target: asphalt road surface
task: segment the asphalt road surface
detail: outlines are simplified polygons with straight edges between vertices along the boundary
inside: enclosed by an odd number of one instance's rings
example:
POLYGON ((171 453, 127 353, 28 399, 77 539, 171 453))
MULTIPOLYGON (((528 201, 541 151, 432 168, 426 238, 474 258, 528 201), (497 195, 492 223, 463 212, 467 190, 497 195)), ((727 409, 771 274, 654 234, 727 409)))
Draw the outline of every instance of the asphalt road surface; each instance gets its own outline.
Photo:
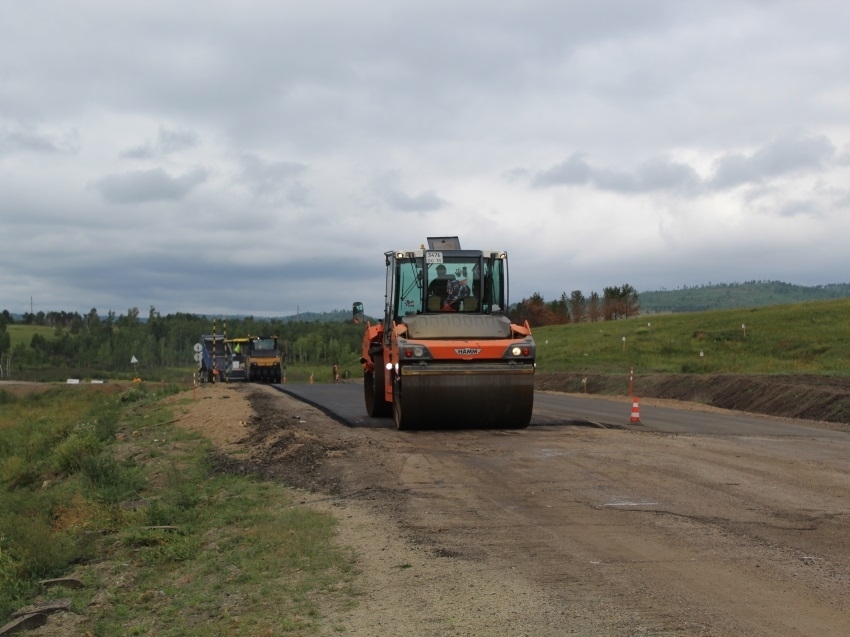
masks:
MULTIPOLYGON (((561 394, 554 392, 535 392, 531 426, 558 425, 583 425, 613 428, 626 426, 644 431, 687 434, 722 435, 763 435, 793 437, 812 437, 812 423, 800 424, 793 421, 725 411, 721 414, 691 409, 642 404, 638 405, 640 424, 631 423, 632 403, 599 397, 561 394)), ((330 416, 350 426, 361 427, 395 427, 391 418, 373 418, 366 415, 364 404, 362 382, 347 382, 343 383, 282 384, 275 387, 322 410, 330 416)), ((818 435, 844 440, 848 438, 846 433, 819 430, 818 435)))

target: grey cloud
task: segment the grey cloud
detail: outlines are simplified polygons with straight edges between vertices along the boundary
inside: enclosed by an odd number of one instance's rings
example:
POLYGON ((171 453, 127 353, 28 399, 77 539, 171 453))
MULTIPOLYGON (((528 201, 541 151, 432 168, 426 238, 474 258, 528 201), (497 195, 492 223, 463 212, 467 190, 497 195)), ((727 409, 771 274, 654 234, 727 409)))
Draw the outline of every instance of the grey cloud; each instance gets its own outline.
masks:
POLYGON ((624 193, 652 192, 662 190, 686 192, 694 192, 699 189, 700 181, 698 174, 691 166, 664 158, 657 158, 645 162, 632 171, 595 167, 586 162, 583 155, 575 153, 563 162, 538 173, 532 180, 532 185, 536 187, 549 187, 563 185, 591 185, 603 190, 624 193))
POLYGON ((522 168, 514 168, 503 172, 501 178, 505 181, 512 183, 529 179, 529 170, 522 168))
POLYGON ((592 169, 584 160, 584 155, 575 153, 563 162, 543 171, 539 172, 532 180, 532 184, 537 187, 545 187, 563 185, 580 185, 588 183, 591 177, 592 169))
POLYGON ((72 153, 77 151, 77 144, 64 140, 58 140, 52 135, 25 129, 10 129, 0 130, 0 156, 10 155, 23 152, 45 153, 49 154, 60 153, 72 153))
POLYGON ((190 131, 160 128, 156 140, 129 149, 121 153, 121 158, 134 159, 148 159, 190 149, 196 147, 199 142, 197 134, 190 131))
POLYGON ((199 168, 178 177, 171 177, 162 167, 145 171, 136 171, 107 175, 95 181, 91 185, 110 203, 125 204, 159 200, 179 200, 185 197, 192 189, 205 181, 207 177, 207 172, 199 168))
POLYGON ((392 189, 384 194, 385 201, 394 209, 404 212, 428 212, 438 210, 446 206, 447 202, 441 198, 433 191, 427 191, 411 196, 404 193, 396 189, 392 189))
POLYGON ((721 189, 732 188, 747 183, 760 183, 767 179, 785 174, 806 171, 817 170, 836 159, 836 150, 830 140, 824 136, 812 136, 803 138, 792 138, 779 139, 766 145, 749 156, 738 153, 725 155, 717 161, 715 172, 709 183, 714 188, 721 189))
POLYGON ((156 153, 154 147, 151 145, 142 145, 134 147, 123 152, 119 155, 123 159, 149 159, 154 157, 156 153))
MULTIPOLYGON (((320 3, 257 2, 249 13, 235 2, 74 3, 47 1, 9 3, 0 24, 0 211, 4 224, 28 224, 27 241, 8 242, 2 263, 27 276, 0 276, 0 297, 28 303, 32 288, 89 306, 107 292, 121 301, 115 309, 166 302, 175 310, 219 308, 218 304, 317 307, 346 305, 361 295, 379 310, 383 293, 383 251, 397 242, 398 228, 372 223, 368 234, 356 219, 402 218, 416 246, 422 226, 454 220, 449 193, 463 191, 463 208, 502 212, 522 187, 538 190, 505 249, 535 248, 515 261, 517 294, 563 292, 563 236, 572 220, 560 212, 564 195, 580 195, 577 205, 600 211, 586 228, 589 244, 602 232, 615 254, 629 255, 634 233, 605 233, 644 212, 640 243, 658 267, 642 259, 576 261, 569 270, 607 285, 624 280, 645 289, 717 279, 752 278, 752 267, 774 280, 817 257, 830 266, 814 279, 824 284, 849 268, 842 238, 850 227, 848 188, 850 147, 842 136, 850 16, 841 3, 744 2, 699 3, 526 0, 522 2, 336 3, 333 13, 320 3), (372 278, 362 292, 347 278, 348 266, 303 288, 279 268, 293 254, 337 254, 349 262, 366 253, 372 278), (58 279, 70 261, 85 259, 94 272, 114 271, 124 262, 104 247, 163 255, 179 253, 186 263, 171 262, 144 281, 123 277, 58 279), (254 259, 244 245, 222 250, 247 214, 264 221, 258 249, 275 256, 254 259), (169 205, 168 230, 119 214, 129 203, 152 200, 169 205), (775 221, 769 242, 773 263, 754 254, 767 239, 751 229, 767 218, 775 221), (262 285, 278 283, 277 294, 253 287, 262 267, 273 273, 262 285), (538 283, 537 271, 554 272, 550 288, 522 290, 538 283), (196 277, 209 257, 216 267, 212 277, 196 277), (727 245, 741 260, 715 257, 727 245), (649 210, 637 192, 658 196, 649 210), (807 237, 798 234, 809 201, 807 237), (705 224, 712 228, 695 243, 694 232, 705 224), (79 193, 81 177, 91 181, 89 193, 79 193), (222 298, 222 286, 246 296, 222 298), (78 280, 97 284, 79 295, 78 280)), ((500 246, 505 225, 496 223, 478 229, 500 246)), ((579 280, 567 289, 588 289, 579 280)))
POLYGON ((269 161, 252 154, 246 154, 240 157, 241 171, 240 178, 254 195, 258 197, 275 200, 284 199, 292 203, 304 205, 309 201, 309 189, 304 186, 298 178, 308 172, 308 166, 301 163, 286 161, 269 161))
MULTIPOLYGON (((301 310, 344 309, 356 298, 364 298, 372 290, 383 290, 383 261, 372 255, 289 260, 283 255, 273 265, 264 261, 249 265, 227 261, 227 251, 207 251, 199 255, 154 247, 147 253, 148 258, 135 262, 132 267, 117 267, 105 268, 99 263, 72 259, 58 272, 51 273, 63 290, 72 290, 89 308, 93 305, 103 311, 111 309, 121 312, 132 306, 139 306, 145 314, 150 303, 162 312, 212 312, 281 316, 295 311, 299 305, 301 310), (133 289, 132 299, 113 302, 108 291, 133 289), (329 300, 327 291, 331 283, 345 292, 329 300), (222 296, 223 288, 229 292, 222 296)), ((117 256, 110 255, 114 263, 121 262, 117 256)), ((369 303, 370 310, 380 306, 376 303, 369 303)), ((44 264, 38 274, 50 269, 44 264)))
POLYGON ((684 163, 662 159, 655 159, 644 163, 639 168, 637 172, 638 181, 642 190, 673 190, 691 192, 696 191, 700 185, 700 177, 692 167, 684 163))
POLYGON ((777 211, 779 216, 789 218, 799 216, 812 216, 817 215, 820 211, 819 203, 812 201, 804 201, 794 200, 785 203, 780 206, 777 211))
POLYGON ((633 171, 594 166, 588 163, 580 153, 575 153, 562 162, 539 172, 532 179, 532 186, 540 188, 567 185, 590 185, 602 190, 623 193, 635 193, 661 191, 676 192, 687 195, 695 195, 705 188, 723 190, 745 184, 760 184, 770 179, 793 173, 819 170, 831 164, 840 164, 844 156, 838 156, 835 147, 826 136, 815 136, 779 139, 769 143, 750 155, 730 153, 717 160, 714 175, 704 182, 692 166, 665 158, 655 158, 640 164, 633 171))
POLYGON ((158 136, 158 147, 166 154, 194 148, 198 145, 198 137, 194 132, 188 131, 178 130, 160 129, 158 136))

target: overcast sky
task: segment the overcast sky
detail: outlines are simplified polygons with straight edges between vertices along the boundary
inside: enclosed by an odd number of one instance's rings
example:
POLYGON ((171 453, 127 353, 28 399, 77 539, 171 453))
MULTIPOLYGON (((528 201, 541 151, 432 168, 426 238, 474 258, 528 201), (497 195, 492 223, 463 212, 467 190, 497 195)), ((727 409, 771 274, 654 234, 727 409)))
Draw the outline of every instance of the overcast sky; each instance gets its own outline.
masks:
POLYGON ((722 2, 521 0, 159 1, 3 0, 0 4, 0 309, 47 311, 148 311, 271 316, 349 308, 354 300, 364 301, 368 314, 382 313, 385 250, 417 248, 430 236, 458 235, 464 248, 505 250, 509 253, 512 302, 539 292, 548 301, 580 289, 585 295, 625 282, 642 291, 766 279, 808 285, 850 282, 850 3, 840 0, 722 2))

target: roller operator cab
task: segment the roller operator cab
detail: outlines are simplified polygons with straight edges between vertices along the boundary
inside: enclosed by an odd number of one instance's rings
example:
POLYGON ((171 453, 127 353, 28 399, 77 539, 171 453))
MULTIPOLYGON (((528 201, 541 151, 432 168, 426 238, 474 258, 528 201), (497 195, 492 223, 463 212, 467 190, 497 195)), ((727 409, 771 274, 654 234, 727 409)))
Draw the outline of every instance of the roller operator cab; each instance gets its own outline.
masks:
MULTIPOLYGON (((508 260, 505 251, 462 250, 457 237, 428 238, 428 248, 385 252, 386 274, 385 311, 382 323, 374 325, 367 322, 360 359, 364 369, 364 394, 367 413, 371 416, 393 416, 398 429, 457 427, 486 427, 519 428, 529 425, 533 406, 535 359, 535 346, 528 323, 512 324, 505 313, 508 303, 508 260)), ((362 314, 362 304, 355 303, 354 311, 362 314)))

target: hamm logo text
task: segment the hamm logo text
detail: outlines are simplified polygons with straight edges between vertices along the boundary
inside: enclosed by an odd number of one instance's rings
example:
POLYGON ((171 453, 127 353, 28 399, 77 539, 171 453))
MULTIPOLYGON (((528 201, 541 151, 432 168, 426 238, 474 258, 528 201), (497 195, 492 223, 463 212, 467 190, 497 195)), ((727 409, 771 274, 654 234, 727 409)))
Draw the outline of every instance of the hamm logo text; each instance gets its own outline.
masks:
POLYGON ((478 355, 482 349, 478 348, 456 348, 454 351, 461 356, 478 355))

